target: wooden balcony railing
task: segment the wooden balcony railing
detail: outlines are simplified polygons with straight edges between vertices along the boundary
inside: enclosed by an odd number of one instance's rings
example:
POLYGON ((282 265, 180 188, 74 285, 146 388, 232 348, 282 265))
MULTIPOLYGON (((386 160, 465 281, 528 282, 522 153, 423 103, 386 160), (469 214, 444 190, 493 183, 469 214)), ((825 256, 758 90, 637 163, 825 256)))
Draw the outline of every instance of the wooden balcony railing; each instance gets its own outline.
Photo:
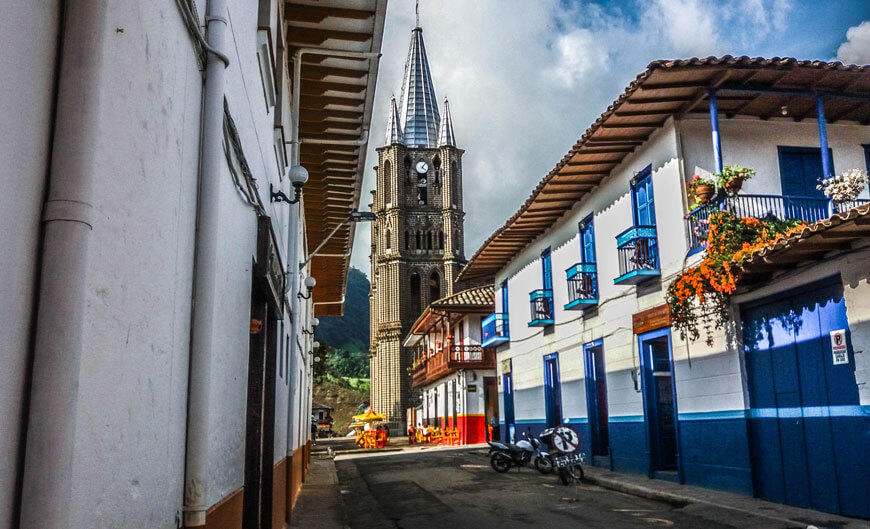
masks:
POLYGON ((412 378, 413 384, 416 387, 435 381, 459 369, 494 369, 496 364, 495 350, 490 348, 484 348, 476 344, 456 344, 448 347, 425 360, 414 369, 412 378))

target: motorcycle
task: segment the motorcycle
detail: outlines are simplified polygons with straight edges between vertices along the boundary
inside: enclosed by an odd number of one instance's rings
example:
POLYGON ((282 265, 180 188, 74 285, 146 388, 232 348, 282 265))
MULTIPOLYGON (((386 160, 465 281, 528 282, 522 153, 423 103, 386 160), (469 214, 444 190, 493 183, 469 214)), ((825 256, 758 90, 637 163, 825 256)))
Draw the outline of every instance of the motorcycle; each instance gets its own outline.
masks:
POLYGON ((552 473, 555 467, 552 458, 540 440, 534 437, 529 428, 527 433, 523 432, 523 438, 515 444, 506 444, 489 440, 490 450, 490 462, 492 467, 496 472, 503 473, 508 471, 512 467, 521 467, 532 463, 536 470, 544 474, 552 473))
POLYGON ((558 472, 560 480, 564 485, 568 485, 573 481, 579 482, 585 477, 582 465, 585 461, 585 455, 580 450, 580 435, 567 425, 567 418, 564 425, 545 429, 541 434, 540 439, 549 447, 552 454, 551 458, 558 472))

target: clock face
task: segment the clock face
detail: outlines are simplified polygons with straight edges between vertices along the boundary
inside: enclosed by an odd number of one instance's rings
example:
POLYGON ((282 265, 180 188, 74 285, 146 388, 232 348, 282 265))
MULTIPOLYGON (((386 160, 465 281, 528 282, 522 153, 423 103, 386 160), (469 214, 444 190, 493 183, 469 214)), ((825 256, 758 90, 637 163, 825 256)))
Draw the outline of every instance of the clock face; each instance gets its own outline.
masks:
POLYGON ((417 162, 416 166, 415 167, 417 172, 423 174, 425 174, 428 170, 428 164, 424 161, 420 160, 422 161, 417 162))

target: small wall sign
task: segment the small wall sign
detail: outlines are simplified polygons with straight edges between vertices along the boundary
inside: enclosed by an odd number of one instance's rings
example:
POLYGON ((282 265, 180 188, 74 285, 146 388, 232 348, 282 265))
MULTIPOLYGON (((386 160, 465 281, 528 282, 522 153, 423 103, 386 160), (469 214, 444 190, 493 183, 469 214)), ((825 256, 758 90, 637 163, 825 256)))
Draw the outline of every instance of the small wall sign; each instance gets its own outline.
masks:
POLYGON ((663 304, 632 315, 633 331, 636 334, 641 334, 669 326, 672 322, 669 308, 667 304, 663 304))
POLYGON ((467 388, 467 392, 471 393, 473 392, 477 392, 477 386, 475 385, 469 385, 467 388))
POLYGON ((830 332, 831 344, 834 365, 845 364, 849 363, 846 341, 846 329, 840 329, 830 332))

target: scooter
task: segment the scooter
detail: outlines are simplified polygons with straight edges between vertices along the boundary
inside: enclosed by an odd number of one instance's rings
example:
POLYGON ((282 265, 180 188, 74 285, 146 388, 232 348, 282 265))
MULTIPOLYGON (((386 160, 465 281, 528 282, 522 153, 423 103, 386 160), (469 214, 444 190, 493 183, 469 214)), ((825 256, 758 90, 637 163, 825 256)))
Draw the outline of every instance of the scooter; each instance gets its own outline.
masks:
POLYGON ((490 450, 490 462, 492 467, 496 472, 503 473, 514 467, 521 467, 532 463, 538 471, 545 474, 552 473, 554 468, 553 460, 541 441, 532 436, 529 428, 528 433, 524 432, 521 440, 515 444, 506 444, 489 440, 490 450))
POLYGON ((581 442, 579 434, 567 425, 569 419, 565 419, 565 424, 546 429, 542 432, 540 438, 549 447, 552 454, 551 458, 558 472, 560 480, 564 485, 568 485, 572 482, 579 482, 585 477, 582 465, 585 461, 585 454, 580 451, 581 442))

